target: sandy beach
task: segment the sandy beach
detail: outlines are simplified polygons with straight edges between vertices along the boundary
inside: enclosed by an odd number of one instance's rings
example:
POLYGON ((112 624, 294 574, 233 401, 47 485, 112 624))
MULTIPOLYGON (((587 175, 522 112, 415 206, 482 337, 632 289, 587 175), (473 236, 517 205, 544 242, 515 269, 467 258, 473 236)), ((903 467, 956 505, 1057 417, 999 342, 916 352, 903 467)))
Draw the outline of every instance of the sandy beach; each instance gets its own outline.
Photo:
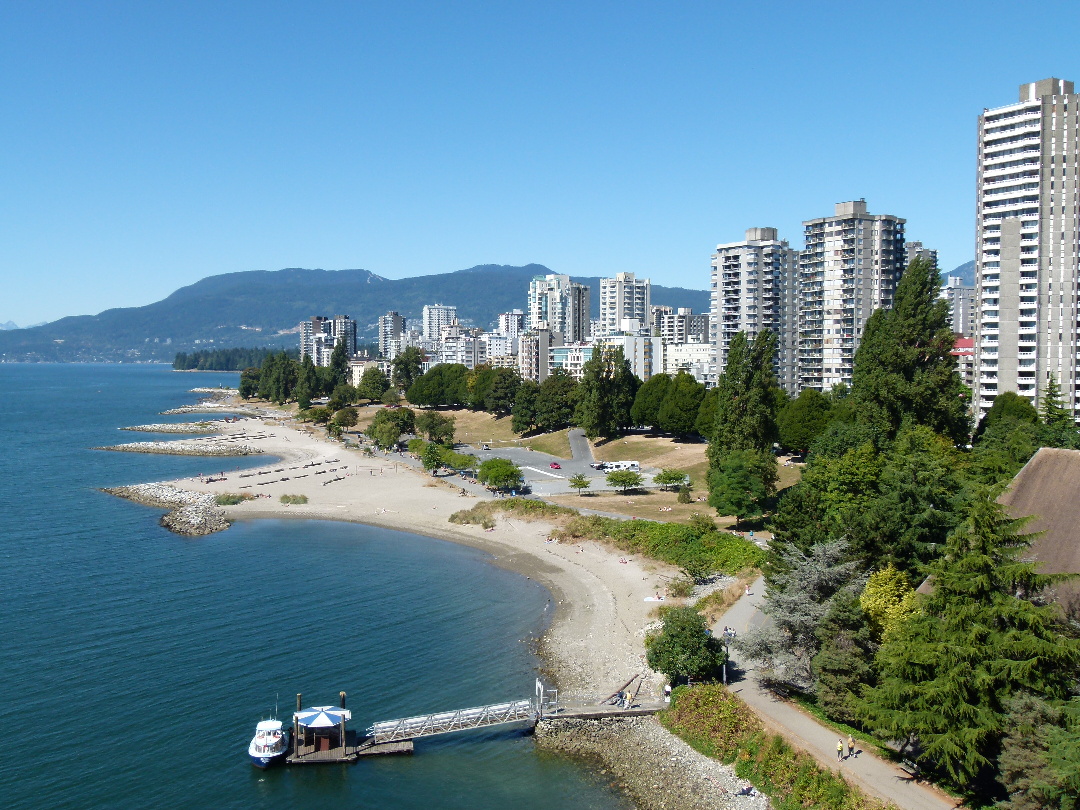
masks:
POLYGON ((321 429, 305 427, 284 416, 216 424, 220 438, 243 442, 276 459, 263 466, 241 471, 229 468, 227 458, 207 458, 204 476, 167 482, 181 489, 213 494, 244 493, 262 496, 224 509, 229 520, 269 518, 351 521, 416 533, 477 547, 493 554, 493 563, 542 582, 553 594, 554 618, 542 639, 540 651, 557 683, 563 702, 587 704, 608 696, 637 673, 646 673, 647 679, 640 696, 656 697, 662 690, 662 679, 644 666, 643 641, 646 627, 655 620, 656 596, 675 571, 655 562, 627 558, 593 543, 565 545, 547 541, 551 525, 501 517, 493 530, 448 523, 449 515, 476 503, 478 495, 461 496, 457 487, 433 482, 431 476, 407 466, 397 454, 368 454, 327 439, 321 429), (279 501, 283 494, 307 496, 306 505, 284 505, 279 501))

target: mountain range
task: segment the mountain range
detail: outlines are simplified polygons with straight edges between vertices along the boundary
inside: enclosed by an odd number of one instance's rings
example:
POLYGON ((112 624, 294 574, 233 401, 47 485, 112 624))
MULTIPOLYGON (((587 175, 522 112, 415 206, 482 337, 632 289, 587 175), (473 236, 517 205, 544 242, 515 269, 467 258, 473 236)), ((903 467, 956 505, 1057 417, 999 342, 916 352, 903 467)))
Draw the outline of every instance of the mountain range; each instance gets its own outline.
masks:
MULTIPOLYGON (((246 347, 295 347, 299 344, 298 323, 315 315, 349 315, 357 321, 360 342, 377 340, 377 318, 393 309, 407 318, 409 325, 418 324, 424 304, 457 305, 459 320, 465 325, 492 328, 499 312, 526 308, 529 281, 535 276, 554 272, 541 264, 522 266, 482 265, 450 273, 391 280, 362 269, 332 271, 294 268, 272 271, 248 271, 211 276, 176 291, 163 300, 145 306, 107 310, 96 315, 71 316, 31 328, 0 331, 0 362, 171 361, 177 352, 203 348, 246 347)), ((708 291, 652 285, 652 303, 708 313, 710 303, 708 291)), ((599 315, 599 277, 573 277, 574 281, 590 286, 593 318, 599 315)))

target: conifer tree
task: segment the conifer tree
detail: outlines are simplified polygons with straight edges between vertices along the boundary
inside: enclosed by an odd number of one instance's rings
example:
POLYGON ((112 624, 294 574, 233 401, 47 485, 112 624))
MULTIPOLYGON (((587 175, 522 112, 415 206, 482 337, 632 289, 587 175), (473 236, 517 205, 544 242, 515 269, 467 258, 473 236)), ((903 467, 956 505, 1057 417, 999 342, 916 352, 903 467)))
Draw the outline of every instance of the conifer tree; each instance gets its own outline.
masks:
POLYGON ((318 387, 318 379, 312 359, 310 355, 305 355, 300 364, 297 383, 294 392, 294 396, 301 411, 311 407, 311 399, 316 395, 318 387))
POLYGON ((344 340, 339 340, 336 344, 331 354, 330 363, 330 390, 333 391, 338 385, 345 385, 349 383, 349 357, 344 340))
POLYGON ((1039 414, 1042 424, 1040 432, 1043 444, 1052 447, 1075 449, 1080 445, 1080 434, 1070 413, 1063 405, 1059 385, 1055 375, 1051 374, 1041 399, 1039 414))
POLYGON ((1012 520, 991 496, 976 498, 966 520, 949 538, 945 554, 930 566, 932 593, 918 602, 919 610, 899 631, 888 634, 877 656, 882 682, 867 692, 860 712, 874 730, 888 739, 919 741, 919 758, 942 768, 958 785, 969 787, 983 770, 993 766, 1006 727, 1007 703, 1012 696, 1025 691, 1052 700, 1066 697, 1075 681, 1075 670, 1080 661, 1080 642, 1061 633, 1059 609, 1035 605, 1031 597, 1061 577, 1039 574, 1034 563, 1022 561, 1031 539, 1021 531, 1022 521, 1012 520))
POLYGON ((579 383, 575 421, 591 440, 600 437, 609 439, 623 434, 632 423, 631 410, 640 383, 634 375, 621 347, 610 349, 596 347, 590 360, 584 365, 581 382, 579 383))
POLYGON ((968 395, 958 374, 956 358, 951 354, 955 338, 950 325, 948 303, 938 297, 940 280, 936 270, 928 260, 918 258, 913 260, 897 285, 893 308, 877 310, 868 320, 855 355, 851 393, 857 420, 890 438, 895 436, 905 421, 927 426, 958 444, 966 443, 969 432, 967 411, 968 395))

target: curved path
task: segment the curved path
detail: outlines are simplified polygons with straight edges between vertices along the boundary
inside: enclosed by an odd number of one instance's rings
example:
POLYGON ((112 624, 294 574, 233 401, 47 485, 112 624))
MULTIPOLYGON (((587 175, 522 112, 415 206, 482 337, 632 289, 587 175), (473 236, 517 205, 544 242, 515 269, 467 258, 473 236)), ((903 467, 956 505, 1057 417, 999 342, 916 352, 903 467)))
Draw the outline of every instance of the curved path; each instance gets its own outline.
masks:
MULTIPOLYGON (((950 810, 961 806, 962 802, 949 797, 931 786, 913 781, 910 776, 893 763, 882 759, 856 746, 856 755, 838 764, 835 759, 837 732, 822 724, 793 704, 777 698, 773 693, 759 685, 752 666, 741 667, 734 653, 730 660, 736 673, 742 672, 741 679, 733 679, 731 687, 762 719, 765 723, 796 747, 811 753, 823 767, 838 769, 845 779, 861 788, 864 792, 893 803, 904 810, 950 810)), ((740 634, 761 625, 766 619, 759 609, 764 600, 765 583, 762 577, 752 585, 750 595, 741 597, 718 621, 713 629, 716 636, 722 639, 722 627, 731 626, 740 634)))

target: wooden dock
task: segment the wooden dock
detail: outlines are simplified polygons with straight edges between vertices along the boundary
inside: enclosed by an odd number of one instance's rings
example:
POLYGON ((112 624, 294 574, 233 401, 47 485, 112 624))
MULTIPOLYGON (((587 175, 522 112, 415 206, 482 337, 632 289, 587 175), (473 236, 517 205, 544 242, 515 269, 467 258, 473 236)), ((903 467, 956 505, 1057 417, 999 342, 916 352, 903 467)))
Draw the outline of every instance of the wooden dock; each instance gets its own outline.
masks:
POLYGON ((288 765, 313 764, 354 763, 361 757, 413 753, 414 748, 412 739, 385 743, 379 743, 366 736, 358 738, 355 731, 347 730, 344 745, 320 750, 314 745, 299 745, 285 758, 288 765))

